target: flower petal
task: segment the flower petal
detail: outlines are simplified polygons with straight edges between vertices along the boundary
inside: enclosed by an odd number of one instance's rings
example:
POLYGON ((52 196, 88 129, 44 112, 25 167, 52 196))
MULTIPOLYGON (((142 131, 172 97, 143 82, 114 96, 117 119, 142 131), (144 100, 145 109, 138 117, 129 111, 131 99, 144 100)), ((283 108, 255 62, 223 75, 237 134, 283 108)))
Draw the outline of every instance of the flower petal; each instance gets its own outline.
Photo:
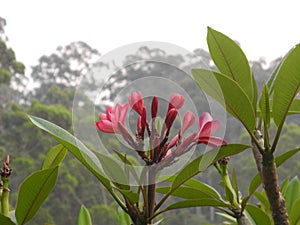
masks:
POLYGON ((179 140, 179 136, 177 134, 170 142, 167 148, 168 149, 169 149, 175 146, 176 144, 179 140))
POLYGON ((199 118, 199 125, 198 123, 199 131, 201 132, 203 128, 206 123, 213 120, 210 114, 211 113, 205 112, 204 113, 203 112, 199 118))
POLYGON ((194 115, 191 111, 187 111, 184 115, 182 125, 181 134, 182 134, 193 124, 195 120, 195 116, 194 115))
POLYGON ((209 121, 205 124, 204 125, 202 129, 201 131, 200 129, 200 135, 198 136, 210 136, 212 135, 219 129, 220 123, 218 120, 213 120, 215 121, 209 121))
POLYGON ((144 102, 142 97, 142 93, 140 92, 134 92, 129 96, 128 101, 130 105, 137 113, 141 115, 143 111, 144 106, 144 102))
POLYGON ((108 120, 102 120, 100 121, 95 123, 95 127, 99 130, 105 133, 116 133, 116 131, 114 130, 112 122, 108 120))
POLYGON ((198 142, 198 144, 202 143, 214 148, 219 146, 226 145, 227 143, 226 141, 220 138, 212 136, 210 137, 202 136, 204 137, 199 137, 198 142))
POLYGON ((170 98, 169 103, 168 111, 172 109, 173 108, 179 109, 183 106, 184 102, 184 96, 174 93, 176 94, 172 94, 170 98))

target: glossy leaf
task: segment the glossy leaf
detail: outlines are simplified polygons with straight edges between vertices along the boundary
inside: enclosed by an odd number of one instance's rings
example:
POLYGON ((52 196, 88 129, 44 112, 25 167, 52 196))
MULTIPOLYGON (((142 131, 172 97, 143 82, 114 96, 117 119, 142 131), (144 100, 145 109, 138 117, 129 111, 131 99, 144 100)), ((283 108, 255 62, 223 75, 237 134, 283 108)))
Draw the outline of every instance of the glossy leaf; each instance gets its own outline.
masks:
POLYGON ((128 190, 129 188, 127 184, 128 184, 128 178, 124 171, 124 169, 120 166, 120 162, 118 162, 113 158, 109 156, 104 155, 99 153, 95 153, 97 156, 98 154, 99 161, 100 161, 104 171, 105 171, 106 176, 113 182, 115 182, 119 184, 118 187, 123 189, 128 190))
POLYGON ((232 216, 225 213, 216 212, 215 214, 225 219, 226 220, 228 220, 223 224, 227 224, 232 225, 232 224, 237 225, 237 223, 236 219, 232 216))
POLYGON ((198 198, 200 199, 187 200, 181 201, 170 205, 162 211, 167 211, 175 209, 186 208, 195 207, 206 206, 223 207, 228 207, 228 204, 225 203, 221 201, 209 198, 210 199, 202 198, 198 198))
POLYGON ((264 190, 261 192, 255 192, 254 195, 260 202, 260 208, 264 211, 270 213, 271 213, 270 208, 270 204, 266 195, 265 191, 264 190))
POLYGON ((115 195, 110 184, 109 180, 106 179, 104 175, 100 169, 101 166, 99 161, 95 154, 91 151, 81 142, 75 137, 65 130, 58 126, 50 122, 40 118, 32 116, 28 116, 31 121, 38 127, 45 131, 51 135, 59 142, 64 146, 93 174, 98 178, 98 179, 115 198, 115 195))
MULTIPOLYGON (((300 99, 296 98, 297 99, 294 99, 290 107, 288 113, 287 111, 287 116, 291 115, 300 114, 300 99)), ((273 118, 273 110, 272 112, 273 104, 273 100, 271 99, 269 100, 270 108, 270 117, 273 118)), ((257 111, 257 116, 261 116, 261 111, 259 108, 257 111)))
POLYGON ((216 66, 218 67, 219 71, 238 83, 242 89, 246 94, 250 100, 254 109, 256 106, 256 96, 257 92, 256 85, 254 85, 255 81, 250 69, 248 61, 244 53, 237 43, 225 35, 211 28, 208 28, 207 39, 210 54, 216 66))
POLYGON ((0 214, 0 224, 7 225, 17 225, 12 221, 10 219, 10 218, 3 216, 5 215, 0 214))
POLYGON ((58 167, 56 167, 38 171, 34 173, 25 179, 25 181, 21 184, 18 196, 17 204, 15 213, 16 219, 19 225, 22 225, 28 222, 35 215, 37 211, 46 199, 54 187, 57 179, 58 173, 58 167))
POLYGON ((92 225, 92 220, 90 214, 88 210, 85 206, 82 205, 80 211, 79 210, 78 221, 78 225, 92 225))
POLYGON ((296 198, 292 206, 292 207, 289 212, 289 218, 291 223, 289 224, 294 225, 298 225, 300 222, 300 215, 299 211, 300 207, 300 198, 297 199, 296 198))
POLYGON ((172 185, 172 190, 174 190, 175 189, 200 172, 206 169, 206 168, 214 163, 220 159, 225 157, 237 154, 244 151, 245 149, 249 148, 249 146, 240 144, 230 144, 214 149, 213 149, 202 155, 197 158, 191 162, 179 172, 179 173, 176 177, 172 185))
MULTIPOLYGON (((139 162, 137 160, 135 161, 131 161, 130 159, 130 155, 128 156, 124 155, 121 153, 117 151, 114 151, 116 154, 122 161, 126 167, 127 170, 130 171, 137 183, 139 182, 139 178, 136 169, 137 171, 137 167, 134 166, 141 166, 139 162), (126 166, 129 165, 128 167, 126 166)), ((126 175, 129 176, 129 174, 126 175)))
POLYGON ((117 188, 117 190, 129 199, 131 203, 137 203, 139 200, 139 194, 134 192, 131 190, 126 190, 117 188))
MULTIPOLYGON (((220 198, 216 198, 215 196, 208 193, 199 189, 193 187, 181 186, 182 187, 178 187, 173 193, 172 191, 172 196, 174 196, 186 199, 197 199, 201 198, 212 199, 216 199, 225 203, 227 203, 220 198)), ((171 189, 171 187, 166 186, 164 187, 159 187, 155 190, 159 193, 165 194, 168 193, 171 189)))
MULTIPOLYGON (((191 178, 187 180, 183 185, 194 188, 201 190, 201 191, 206 193, 218 199, 222 199, 221 195, 218 192, 218 191, 211 186, 207 184, 195 179, 196 178, 191 178)), ((159 176, 158 181, 173 182, 176 178, 176 176, 174 175, 172 176, 164 177, 160 177, 159 176)))
POLYGON ((65 147, 63 145, 59 144, 60 145, 55 146, 49 150, 45 157, 44 161, 43 162, 42 169, 52 168, 60 165, 61 163, 64 159, 66 155, 67 151, 65 147))
POLYGON ((300 83, 300 65, 299 61, 300 55, 300 45, 296 45, 286 57, 282 63, 278 71, 274 86, 273 107, 273 111, 274 121, 277 126, 281 127, 284 122, 290 107, 295 97, 299 91, 300 83))
POLYGON ((251 102, 248 97, 237 82, 223 74, 212 71, 201 69, 193 69, 192 74, 196 82, 200 87, 204 91, 209 95, 216 99, 219 103, 225 107, 227 111, 240 121, 248 131, 252 133, 255 127, 255 116, 254 109, 251 102))
POLYGON ((262 118, 267 130, 270 126, 270 108, 269 97, 268 88, 266 84, 264 84, 264 85, 261 96, 259 104, 262 116, 262 118))
POLYGON ((279 167, 281 165, 290 158, 300 151, 300 148, 295 148, 297 149, 290 150, 276 157, 275 160, 276 166, 279 167))
POLYGON ((122 209, 121 207, 118 207, 118 211, 119 225, 131 225, 131 220, 128 214, 123 210, 122 209))
POLYGON ((280 187, 280 190, 283 196, 285 196, 285 194, 290 178, 291 177, 288 177, 284 179, 280 187))
POLYGON ((264 225, 272 225, 272 222, 270 218, 266 213, 256 206, 255 206, 251 204, 247 204, 246 209, 247 211, 250 215, 253 220, 254 220, 257 225, 263 224, 264 225))
POLYGON ((288 185, 285 193, 286 207, 288 212, 290 212, 291 209, 293 204, 296 199, 300 198, 300 182, 297 176, 290 181, 288 185))
MULTIPOLYGON (((211 186, 195 179, 193 178, 192 178, 188 180, 183 184, 194 188, 196 188, 214 197, 218 199, 222 199, 221 195, 218 192, 218 191, 211 186)), ((174 178, 175 180, 175 177, 174 178)))

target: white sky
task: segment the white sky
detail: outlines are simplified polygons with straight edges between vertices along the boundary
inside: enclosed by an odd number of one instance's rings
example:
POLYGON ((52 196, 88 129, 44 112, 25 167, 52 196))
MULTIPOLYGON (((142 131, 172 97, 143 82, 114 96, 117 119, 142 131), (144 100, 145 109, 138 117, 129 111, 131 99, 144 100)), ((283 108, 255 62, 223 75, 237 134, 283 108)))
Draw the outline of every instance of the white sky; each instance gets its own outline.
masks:
POLYGON ((284 54, 294 45, 300 42, 300 15, 297 1, 290 1, 236 0, 177 1, 161 0, 144 1, 140 0, 124 1, 108 0, 102 1, 98 0, 25 0, 27 1, 6 0, 1 2, 0 16, 7 20, 6 33, 10 39, 9 44, 15 51, 18 59, 28 66, 36 64, 40 56, 54 52, 58 45, 66 45, 73 41, 84 41, 104 54, 116 48, 133 42, 148 41, 162 41, 172 43, 191 51, 197 48, 207 49, 206 40, 206 27, 209 26, 224 33, 239 42, 247 56, 251 60, 256 60, 263 56, 269 61, 284 54))

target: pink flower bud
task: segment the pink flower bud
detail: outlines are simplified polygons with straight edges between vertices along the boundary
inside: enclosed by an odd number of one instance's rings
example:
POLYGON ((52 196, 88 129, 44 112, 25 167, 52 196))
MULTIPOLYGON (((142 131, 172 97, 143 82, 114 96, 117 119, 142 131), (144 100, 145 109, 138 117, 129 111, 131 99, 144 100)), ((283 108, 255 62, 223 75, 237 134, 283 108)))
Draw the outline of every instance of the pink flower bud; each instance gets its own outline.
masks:
POLYGON ((170 129, 174 121, 175 120, 178 113, 178 112, 176 108, 172 108, 172 109, 168 111, 165 121, 165 125, 168 131, 170 129))
POLYGON ((151 110, 152 119, 156 117, 157 116, 158 108, 158 100, 157 96, 154 96, 152 101, 151 110))
POLYGON ((134 110, 140 115, 142 114, 144 106, 144 103, 141 92, 133 92, 129 97, 128 101, 130 105, 133 109, 134 110))
POLYGON ((169 103, 168 111, 173 108, 179 109, 183 106, 184 102, 184 97, 182 95, 176 94, 172 94, 170 98, 169 103))

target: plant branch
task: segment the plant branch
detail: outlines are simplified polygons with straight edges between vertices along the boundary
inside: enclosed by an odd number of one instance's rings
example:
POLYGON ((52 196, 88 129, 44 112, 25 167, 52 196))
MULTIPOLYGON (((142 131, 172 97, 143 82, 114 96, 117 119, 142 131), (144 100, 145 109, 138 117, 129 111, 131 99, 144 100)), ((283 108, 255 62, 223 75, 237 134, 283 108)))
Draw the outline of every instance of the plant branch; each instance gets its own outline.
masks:
POLYGON ((278 180, 277 169, 275 163, 274 156, 272 152, 268 151, 263 156, 262 178, 264 186, 270 205, 272 211, 272 215, 274 222, 275 225, 290 225, 289 221, 284 198, 281 194, 280 189, 278 185, 278 180))

